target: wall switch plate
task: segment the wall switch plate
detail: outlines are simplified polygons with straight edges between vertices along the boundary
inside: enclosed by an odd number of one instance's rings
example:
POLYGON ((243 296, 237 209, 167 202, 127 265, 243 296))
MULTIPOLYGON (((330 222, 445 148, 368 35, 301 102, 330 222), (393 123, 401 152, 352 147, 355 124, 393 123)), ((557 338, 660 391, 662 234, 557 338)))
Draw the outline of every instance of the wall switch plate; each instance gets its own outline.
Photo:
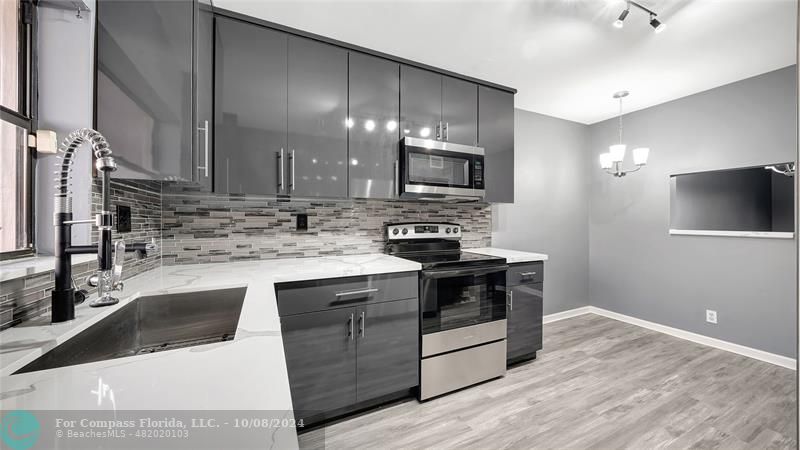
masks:
POLYGON ((296 230, 299 231, 307 231, 308 229, 308 215, 304 213, 300 214, 296 214, 296 230))
POLYGON ((116 205, 116 232, 130 232, 132 228, 131 219, 131 208, 128 206, 120 205, 116 205))
POLYGON ((713 310, 706 310, 706 320, 708 323, 717 324, 717 312, 713 310))

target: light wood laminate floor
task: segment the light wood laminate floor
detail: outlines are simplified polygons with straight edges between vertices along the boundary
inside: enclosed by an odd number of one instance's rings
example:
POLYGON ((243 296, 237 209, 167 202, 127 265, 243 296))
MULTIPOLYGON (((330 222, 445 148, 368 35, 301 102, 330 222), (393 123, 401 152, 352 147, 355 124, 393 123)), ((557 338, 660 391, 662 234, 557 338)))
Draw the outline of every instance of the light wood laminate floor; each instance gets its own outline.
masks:
POLYGON ((472 449, 527 448, 573 449, 710 448, 730 449, 793 448, 797 447, 795 372, 773 365, 599 316, 589 314, 548 324, 544 328, 544 349, 538 360, 512 368, 505 377, 420 404, 412 400, 354 417, 301 435, 300 443, 303 448, 360 449, 468 448, 472 449))

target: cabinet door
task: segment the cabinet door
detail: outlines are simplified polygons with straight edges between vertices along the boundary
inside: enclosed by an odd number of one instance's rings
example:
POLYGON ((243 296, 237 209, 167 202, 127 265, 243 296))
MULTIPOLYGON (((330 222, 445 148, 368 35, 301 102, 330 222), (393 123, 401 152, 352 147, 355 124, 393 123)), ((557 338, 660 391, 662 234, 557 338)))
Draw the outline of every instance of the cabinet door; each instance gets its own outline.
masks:
POLYGON ((443 139, 450 142, 468 145, 476 145, 478 138, 478 89, 476 84, 455 78, 444 76, 442 80, 442 105, 443 139))
POLYGON ((287 170, 290 174, 289 194, 302 197, 347 197, 347 103, 348 97, 347 50, 301 37, 291 36, 289 40, 288 67, 289 78, 288 87, 288 131, 289 153, 287 170))
POLYGON ((526 357, 533 357, 535 353, 542 348, 543 291, 543 283, 520 285, 509 288, 509 294, 507 310, 507 360, 520 359, 526 357))
POLYGON ((197 19, 195 23, 195 69, 196 78, 195 97, 195 120, 196 126, 194 134, 195 138, 193 164, 195 181, 209 191, 212 190, 213 160, 213 77, 214 67, 213 63, 214 45, 214 20, 213 11, 210 4, 200 1, 197 5, 197 19))
POLYGON ((436 73, 408 66, 402 65, 400 75, 401 86, 400 95, 400 117, 403 136, 422 138, 440 139, 439 126, 442 120, 441 108, 442 88, 442 76, 436 73))
POLYGON ((419 346, 419 303, 417 298, 367 305, 357 309, 357 342, 358 348, 357 371, 357 398, 359 402, 413 387, 418 385, 419 346))
POLYGON ((400 135, 399 118, 399 93, 400 87, 399 64, 379 58, 351 51, 349 58, 349 115, 352 125, 348 130, 350 167, 349 172, 349 196, 356 198, 374 198, 387 199, 396 197, 395 164, 397 160, 400 135))
POLYGON ((229 193, 272 194, 278 193, 282 169, 280 154, 286 152, 287 102, 287 34, 229 19, 217 17, 216 22, 215 53, 215 82, 214 165, 215 169, 214 188, 216 192, 229 193))
POLYGON ((192 0, 164 1, 123 1, 99 0, 97 6, 97 70, 96 93, 96 128, 109 140, 118 169, 114 177, 158 180, 172 179, 193 181, 193 146, 195 126, 192 115, 193 107, 193 4, 192 0))
POLYGON ((282 335, 293 405, 296 418, 308 418, 353 404, 356 400, 356 372, 355 308, 344 308, 281 317, 282 335))
POLYGON ((514 94, 480 85, 478 89, 479 103, 478 121, 479 145, 485 149, 485 161, 486 201, 495 202, 514 203, 514 94))

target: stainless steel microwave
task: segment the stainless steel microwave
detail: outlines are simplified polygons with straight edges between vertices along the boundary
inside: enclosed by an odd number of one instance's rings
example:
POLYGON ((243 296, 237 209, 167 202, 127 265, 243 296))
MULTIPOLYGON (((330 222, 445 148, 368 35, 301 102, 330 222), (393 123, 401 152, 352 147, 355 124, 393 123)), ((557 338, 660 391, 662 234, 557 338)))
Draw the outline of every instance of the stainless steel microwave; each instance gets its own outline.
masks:
POLYGON ((406 137, 402 139, 398 170, 398 185, 401 198, 440 200, 482 200, 485 195, 484 175, 485 171, 484 148, 428 139, 406 137))

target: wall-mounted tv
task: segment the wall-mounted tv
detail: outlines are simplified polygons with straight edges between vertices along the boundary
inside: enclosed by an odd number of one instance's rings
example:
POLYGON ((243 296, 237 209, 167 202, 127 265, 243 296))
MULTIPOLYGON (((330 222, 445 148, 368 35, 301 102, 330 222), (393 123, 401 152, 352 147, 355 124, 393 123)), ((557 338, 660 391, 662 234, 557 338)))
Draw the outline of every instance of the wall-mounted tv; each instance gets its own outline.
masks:
POLYGON ((794 174, 796 165, 792 162, 750 167, 671 175, 670 180, 670 235, 703 235, 792 238, 794 234, 794 174))

